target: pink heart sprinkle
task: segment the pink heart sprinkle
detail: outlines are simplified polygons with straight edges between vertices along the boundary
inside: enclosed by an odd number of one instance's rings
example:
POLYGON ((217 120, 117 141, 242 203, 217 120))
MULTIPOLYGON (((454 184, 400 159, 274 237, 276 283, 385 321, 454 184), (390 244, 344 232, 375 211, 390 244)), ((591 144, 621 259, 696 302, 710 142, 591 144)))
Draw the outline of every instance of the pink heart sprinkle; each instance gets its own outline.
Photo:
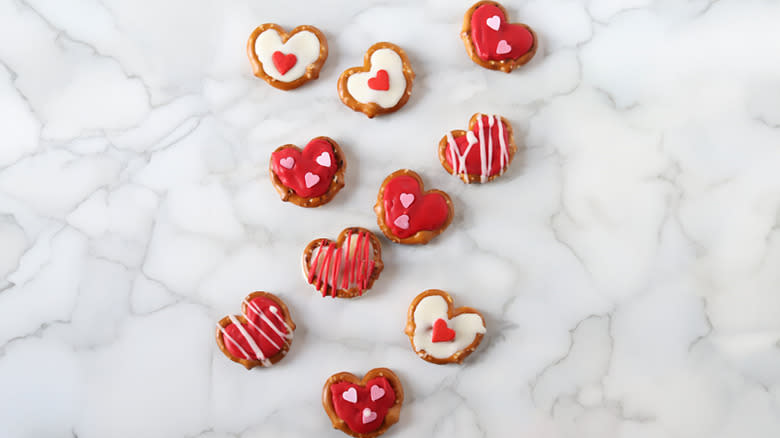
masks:
POLYGON ((374 385, 370 388, 370 392, 371 400, 375 401, 382 398, 385 394, 385 390, 379 386, 375 385, 374 385))
POLYGON ((365 408, 362 413, 362 418, 363 424, 367 424, 377 419, 377 413, 373 411, 369 408, 365 408))
POLYGON ((305 175, 305 182, 306 188, 310 188, 317 184, 320 180, 319 176, 311 172, 307 172, 305 175))
POLYGON ((315 161, 320 165, 326 167, 330 167, 331 165, 331 160, 330 155, 326 152, 322 152, 316 159, 315 161))
POLYGON ((512 47, 508 44, 506 40, 500 40, 497 45, 496 52, 498 54, 503 54, 510 53, 512 49, 512 47))
POLYGON ((416 197, 412 194, 406 193, 401 193, 399 197, 401 203, 404 208, 408 208, 414 201, 416 197))
POLYGON ((286 158, 282 158, 279 162, 281 166, 287 169, 292 169, 295 163, 295 161, 293 157, 287 157, 286 158))
POLYGON ((352 387, 342 393, 342 398, 347 401, 352 403, 356 403, 357 401, 357 393, 355 388, 353 387, 352 387))
POLYGON ((487 26, 496 31, 498 31, 499 30, 501 21, 499 16, 495 15, 486 20, 486 22, 487 26))
POLYGON ((409 228, 409 216, 404 214, 397 217, 394 221, 394 225, 395 225, 400 228, 405 230, 409 228))

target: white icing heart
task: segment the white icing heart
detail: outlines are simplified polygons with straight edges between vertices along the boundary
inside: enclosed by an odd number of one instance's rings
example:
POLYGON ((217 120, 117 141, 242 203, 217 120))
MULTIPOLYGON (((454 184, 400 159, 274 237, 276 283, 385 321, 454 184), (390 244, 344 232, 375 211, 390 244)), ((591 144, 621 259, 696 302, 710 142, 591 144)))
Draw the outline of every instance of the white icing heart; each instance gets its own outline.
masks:
POLYGON ((424 351, 433 358, 443 359, 447 358, 469 346, 478 334, 484 334, 486 330, 482 319, 478 314, 470 313, 465 313, 458 315, 451 319, 448 318, 448 303, 441 295, 430 295, 421 300, 417 305, 414 312, 415 331, 413 337, 414 346, 417 351, 424 351), (431 335, 431 329, 436 320, 441 318, 446 321, 449 328, 455 331, 455 338, 450 342, 443 342, 433 343, 431 335))
POLYGON ((392 108, 400 101, 406 90, 406 79, 403 73, 403 62, 400 56, 393 49, 383 48, 373 52, 370 58, 370 71, 352 74, 347 80, 347 90, 356 101, 363 103, 375 103, 384 108, 392 108), (389 80, 389 90, 373 90, 368 85, 368 80, 375 77, 379 69, 387 70, 389 80))
POLYGON ((377 385, 372 385, 370 389, 370 396, 372 401, 375 401, 382 398, 385 394, 386 393, 384 389, 377 385))
POLYGON ((486 20, 486 25, 490 28, 496 31, 498 31, 500 27, 501 21, 500 17, 496 15, 494 15, 486 20))
POLYGON ((412 194, 406 193, 401 193, 399 197, 401 203, 404 208, 408 208, 414 201, 416 197, 412 194))
POLYGON ((500 40, 497 45, 496 52, 498 54, 503 54, 510 53, 512 49, 512 47, 508 44, 506 40, 500 40))
POLYGON ((306 68, 317 60, 320 54, 320 42, 316 35, 309 31, 302 31, 295 34, 284 43, 275 29, 268 29, 260 34, 255 41, 255 52, 258 59, 263 65, 263 71, 274 79, 286 82, 291 82, 300 78, 306 73, 306 68), (297 58, 296 64, 283 74, 279 73, 273 62, 272 56, 275 51, 280 51, 286 54, 294 54, 297 58))
POLYGON ((295 161, 293 157, 287 157, 279 160, 280 165, 285 168, 288 169, 292 169, 295 163, 295 161))
POLYGON ((377 419, 377 413, 373 411, 369 408, 365 408, 362 412, 362 418, 363 424, 367 424, 377 419))
POLYGON ((305 181, 306 188, 310 188, 317 184, 320 180, 320 176, 317 175, 311 172, 307 172, 304 177, 305 181))
POLYGON ((324 167, 330 167, 331 165, 331 161, 330 154, 327 152, 323 152, 315 159, 316 163, 324 167))
POLYGON ((395 225, 400 228, 405 230, 409 228, 409 216, 404 214, 397 217, 394 221, 394 225, 395 225))
POLYGON ((346 401, 347 401, 351 403, 356 403, 357 401, 357 393, 356 388, 352 387, 342 393, 342 398, 346 401))

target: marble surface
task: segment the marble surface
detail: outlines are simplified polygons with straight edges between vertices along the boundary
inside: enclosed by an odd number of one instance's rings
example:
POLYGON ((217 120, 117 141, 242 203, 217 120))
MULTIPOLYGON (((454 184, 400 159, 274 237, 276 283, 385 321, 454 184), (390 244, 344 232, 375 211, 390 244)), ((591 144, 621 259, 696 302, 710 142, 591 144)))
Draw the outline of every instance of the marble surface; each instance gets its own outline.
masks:
POLYGON ((762 0, 522 0, 505 2, 511 17, 534 26, 542 41, 538 56, 525 68, 509 75, 479 68, 468 59, 457 33, 470 0, 312 2, 184 0, 0 0, 0 347, 0 437, 337 437, 320 404, 321 385, 330 374, 343 370, 362 373, 378 365, 396 369, 408 395, 399 421, 387 437, 755 438, 780 436, 780 30, 780 2, 762 0), (334 237, 346 225, 366 226, 378 231, 372 207, 382 177, 401 166, 418 170, 429 185, 449 191, 457 209, 452 227, 426 247, 401 247, 383 239, 386 270, 367 296, 353 301, 322 299, 304 282, 300 270, 301 249, 314 237, 334 237), (416 293, 438 287, 485 313, 490 333, 464 366, 435 366, 416 358, 403 331, 407 306, 416 293), (241 298, 257 288, 285 298, 299 327, 290 356, 273 368, 248 371, 226 359, 214 344, 214 322, 238 309, 241 298), (269 152, 283 143, 302 144, 317 135, 330 135, 342 144, 348 160, 347 187, 328 205, 308 211, 280 201, 267 177, 269 152), (476 111, 499 113, 511 121, 526 149, 503 178, 484 186, 467 186, 445 173, 436 159, 436 143, 447 130, 462 128, 476 111), (331 54, 318 79, 293 92, 282 92, 253 77, 243 48, 253 27, 271 20, 287 27, 313 23, 327 34, 331 54), (370 43, 388 39, 406 49, 417 75, 411 100, 399 113, 371 120, 342 106, 335 89, 339 72, 360 62, 370 43))

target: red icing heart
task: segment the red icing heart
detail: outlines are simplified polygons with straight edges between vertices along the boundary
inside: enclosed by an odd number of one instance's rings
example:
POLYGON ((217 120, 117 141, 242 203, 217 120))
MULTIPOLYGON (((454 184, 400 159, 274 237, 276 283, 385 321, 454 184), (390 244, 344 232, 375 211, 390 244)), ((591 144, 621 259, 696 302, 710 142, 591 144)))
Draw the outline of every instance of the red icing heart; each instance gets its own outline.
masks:
POLYGON ((279 73, 283 75, 293 67, 297 62, 297 58, 295 54, 285 54, 280 51, 277 51, 272 54, 272 60, 275 66, 279 73))
POLYGON ((482 123, 474 123, 468 135, 453 136, 456 146, 456 153, 453 153, 452 146, 447 138, 444 157, 455 175, 466 174, 488 177, 501 173, 508 166, 515 149, 509 137, 510 129, 503 121, 501 117, 495 116, 480 115, 482 123), (481 148, 480 139, 484 140, 484 147, 481 148), (485 173, 483 169, 483 158, 486 164, 485 173), (459 159, 465 156, 465 163, 459 159), (469 148, 470 141, 473 145, 469 148))
POLYGON ((283 319, 282 311, 277 303, 270 299, 259 295, 245 303, 242 318, 234 317, 234 322, 223 326, 222 339, 225 347, 235 358, 251 360, 261 360, 269 358, 279 352, 288 341, 285 336, 289 334, 288 326, 283 319), (262 354, 258 354, 255 347, 259 348, 262 354))
POLYGON ((389 90, 389 76, 386 70, 380 68, 377 72, 375 77, 368 79, 367 83, 369 87, 374 90, 385 91, 389 90))
POLYGON ((325 194, 328 190, 338 167, 338 163, 334 154, 334 148, 326 139, 316 138, 308 143, 302 152, 293 146, 283 147, 272 153, 271 159, 273 172, 277 175, 283 184, 291 189, 299 196, 306 198, 313 198, 325 194))
POLYGON ((448 342, 455 339, 455 331, 447 326, 447 321, 440 318, 433 323, 433 330, 431 334, 431 341, 436 342, 448 342))
POLYGON ((435 192, 423 195, 418 180, 408 175, 402 174, 390 180, 384 187, 383 199, 385 214, 385 222, 395 236, 403 239, 412 236, 418 232, 424 230, 434 231, 446 224, 450 213, 447 201, 441 193, 435 192), (413 195, 413 200, 410 204, 408 195, 413 195), (403 194, 405 199, 400 199, 403 194))
MULTIPOLYGON (((377 377, 366 382, 365 386, 343 381, 332 384, 330 388, 334 410, 338 417, 345 421, 351 430, 358 433, 367 433, 377 430, 381 426, 388 411, 396 403, 396 395, 389 381, 384 377, 377 377), (384 390, 384 394, 376 400, 372 400, 371 388, 375 385, 384 390)), ((382 391, 374 390, 375 397, 382 391)))
POLYGON ((449 328, 447 323, 444 319, 438 318, 434 323, 432 330, 432 342, 448 342, 454 339, 456 334, 454 330, 449 328))
POLYGON ((483 60, 502 60, 518 58, 529 52, 534 45, 534 37, 530 30, 523 25, 507 23, 505 16, 501 9, 490 3, 477 8, 473 13, 471 19, 471 37, 476 50, 477 56, 483 60), (498 30, 493 29, 497 25, 496 16, 500 19, 498 30))

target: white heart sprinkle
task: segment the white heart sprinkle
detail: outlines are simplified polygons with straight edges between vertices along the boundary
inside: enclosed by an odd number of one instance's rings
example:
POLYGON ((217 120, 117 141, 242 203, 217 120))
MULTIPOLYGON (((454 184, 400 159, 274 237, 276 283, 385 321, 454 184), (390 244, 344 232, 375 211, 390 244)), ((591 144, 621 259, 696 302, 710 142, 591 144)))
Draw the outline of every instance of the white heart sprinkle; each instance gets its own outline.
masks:
POLYGON ((401 193, 399 197, 401 203, 404 208, 407 208, 414 202, 415 198, 414 194, 405 193, 401 193))
POLYGON ((382 398, 385 394, 385 390, 382 388, 376 385, 372 385, 370 389, 370 394, 372 402, 382 398))
POLYGON ((394 220, 394 224, 398 227, 405 230, 409 228, 409 216, 404 214, 399 216, 394 220))
POLYGON ((316 159, 315 161, 320 165, 326 167, 330 167, 331 165, 331 160, 330 155, 326 152, 322 152, 316 159))
POLYGON ((357 401, 357 393, 355 388, 353 387, 352 387, 342 393, 342 398, 347 401, 351 403, 356 403, 357 401))
POLYGON ((311 172, 307 172, 305 175, 305 182, 306 188, 310 188, 317 184, 320 180, 319 176, 311 172))
POLYGON ((362 418, 363 424, 367 424, 377 419, 377 413, 368 408, 365 408, 362 413, 362 418))
POLYGON ((512 49, 512 47, 508 44, 506 40, 500 40, 497 45, 496 52, 498 54, 503 54, 510 53, 512 49))
POLYGON ((494 15, 486 20, 486 22, 487 26, 496 31, 498 31, 500 27, 501 21, 500 17, 496 15, 494 15))
POLYGON ((279 160, 280 165, 285 168, 288 169, 292 169, 295 163, 295 161, 293 157, 287 157, 279 160))

